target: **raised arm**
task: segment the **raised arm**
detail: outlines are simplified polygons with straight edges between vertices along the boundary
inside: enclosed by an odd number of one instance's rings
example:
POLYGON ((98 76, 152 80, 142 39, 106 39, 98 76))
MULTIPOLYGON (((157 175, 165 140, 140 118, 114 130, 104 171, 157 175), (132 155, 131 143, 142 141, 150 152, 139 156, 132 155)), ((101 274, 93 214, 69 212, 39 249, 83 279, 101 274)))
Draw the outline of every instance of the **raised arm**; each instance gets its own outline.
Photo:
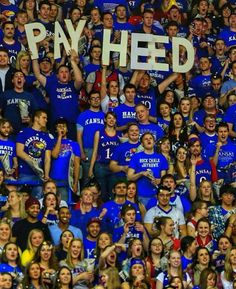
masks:
POLYGON ((39 64, 37 59, 33 59, 35 60, 32 60, 32 65, 34 74, 36 78, 41 84, 44 88, 46 85, 46 78, 40 71, 39 64))
POLYGON ((158 85, 158 89, 160 94, 162 94, 165 90, 171 83, 177 79, 178 75, 178 73, 173 73, 169 76, 158 85))
POLYGON ((83 82, 83 79, 81 71, 78 66, 79 59, 78 55, 74 49, 72 49, 70 53, 70 56, 71 64, 74 74, 75 79, 74 84, 75 88, 78 90, 80 89, 83 82))

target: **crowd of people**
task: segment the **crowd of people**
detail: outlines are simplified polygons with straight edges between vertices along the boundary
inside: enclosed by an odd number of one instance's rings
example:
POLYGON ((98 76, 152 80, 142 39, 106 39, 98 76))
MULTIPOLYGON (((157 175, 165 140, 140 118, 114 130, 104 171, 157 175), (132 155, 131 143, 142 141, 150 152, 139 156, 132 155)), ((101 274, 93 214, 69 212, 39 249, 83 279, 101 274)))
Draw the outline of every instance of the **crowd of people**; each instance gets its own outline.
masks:
MULTIPOLYGON (((0 0, 0 206, 0 289, 169 289, 236 289, 236 39, 236 2, 232 0, 73 0, 0 0), (168 63, 169 71, 143 70, 131 70, 131 33, 167 35, 170 42, 151 44, 156 49, 162 49, 156 60, 163 69, 168 63), (174 72, 172 68, 172 45, 173 37, 187 38, 194 46, 194 65, 188 73, 174 72), (76 30, 80 20, 86 20, 79 42, 78 52, 73 49, 67 52, 61 44, 61 58, 54 59, 54 36, 57 20, 71 43, 65 19, 71 19, 72 28, 76 30), (109 66, 102 62, 104 28, 111 31, 110 43, 119 44, 123 30, 128 31, 127 66, 121 67, 119 52, 111 52, 109 66), (37 42, 38 59, 32 59, 31 44, 26 36, 26 25, 33 22, 39 23, 46 28, 46 38, 37 42)), ((179 48, 179 63, 184 66, 189 56, 183 45, 179 48)), ((139 56, 137 60, 141 63, 153 61, 152 50, 149 55, 139 56)), ((150 48, 146 42, 140 41, 137 48, 150 48)), ((40 29, 34 28, 34 36, 39 39, 40 29)))

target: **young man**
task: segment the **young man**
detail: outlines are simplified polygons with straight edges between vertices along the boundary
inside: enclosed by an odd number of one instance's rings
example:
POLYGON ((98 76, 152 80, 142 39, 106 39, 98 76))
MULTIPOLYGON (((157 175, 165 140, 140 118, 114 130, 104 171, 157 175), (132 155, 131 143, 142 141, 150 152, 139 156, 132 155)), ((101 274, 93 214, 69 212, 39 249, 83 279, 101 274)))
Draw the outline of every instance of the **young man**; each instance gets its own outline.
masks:
POLYGON ((6 175, 10 176, 15 173, 18 168, 18 163, 16 155, 16 143, 11 140, 9 140, 9 137, 12 132, 12 127, 10 122, 6 119, 1 118, 3 119, 0 119, 0 160, 1 160, 0 164, 0 168, 4 170, 6 175))
POLYGON ((142 135, 141 140, 142 145, 145 151, 134 154, 131 159, 128 170, 127 175, 127 179, 130 181, 137 181, 138 196, 142 203, 146 205, 150 199, 155 196, 156 192, 156 187, 160 182, 161 177, 165 174, 168 169, 168 163, 163 155, 155 152, 154 149, 155 141, 154 136, 149 132, 147 132, 142 135))
POLYGON ((55 125, 55 129, 57 134, 57 138, 55 142, 54 148, 52 150, 52 161, 51 165, 50 176, 52 179, 65 184, 67 184, 62 187, 58 189, 61 191, 63 200, 67 201, 68 197, 68 191, 70 186, 75 194, 78 192, 78 188, 80 163, 80 149, 78 143, 68 139, 67 137, 68 129, 68 122, 63 118, 61 118, 56 121, 55 125), (72 165, 71 160, 73 161, 73 172, 72 176, 73 180, 72 184, 69 184, 68 173, 69 175, 70 166, 72 165))
POLYGON ((45 77, 40 71, 37 59, 32 61, 33 65, 33 70, 35 75, 37 79, 42 85, 46 90, 48 94, 50 102, 50 116, 51 126, 61 117, 65 118, 69 124, 69 137, 74 140, 76 139, 76 130, 75 126, 78 113, 78 91, 80 88, 83 81, 81 72, 78 66, 77 62, 78 58, 77 53, 73 50, 71 50, 70 61, 71 59, 71 64, 75 77, 75 81, 70 80, 71 77, 69 68, 67 66, 63 65, 60 66, 57 71, 56 79, 55 81, 55 76, 51 76, 45 77))
POLYGON ((38 217, 40 210, 40 206, 39 202, 36 198, 30 197, 29 198, 25 204, 25 210, 27 214, 26 218, 19 221, 14 224, 12 230, 12 234, 13 238, 22 251, 22 252, 26 249, 27 245, 28 236, 31 230, 33 229, 37 229, 41 230, 44 234, 45 241, 46 240, 51 241, 50 233, 48 229, 48 226, 39 221, 37 217, 38 217))
MULTIPOLYGON (((51 159, 52 139, 48 133, 44 132, 47 122, 47 113, 41 110, 35 112, 33 119, 33 123, 32 127, 26 128, 17 135, 16 145, 17 155, 19 158, 19 180, 24 181, 34 181, 45 180, 49 179, 49 175, 51 159)), ((42 194, 40 187, 34 190, 35 197, 36 195, 39 200, 42 194)))
POLYGON ((82 233, 80 229, 69 224, 70 223, 71 215, 69 208, 65 207, 60 207, 58 211, 58 217, 59 221, 57 224, 49 226, 51 237, 55 246, 58 246, 60 242, 60 237, 62 233, 66 230, 70 230, 73 234, 75 238, 79 238, 83 241, 83 237, 82 233))
POLYGON ((29 125, 30 120, 30 116, 32 116, 34 112, 37 108, 37 104, 33 95, 25 91, 24 87, 25 83, 25 75, 20 71, 15 71, 12 76, 13 89, 7 90, 1 95, 0 100, 0 111, 3 117, 10 121, 14 130, 14 134, 17 134, 21 130, 29 125), (24 107, 21 109, 22 105, 24 107))
POLYGON ((90 165, 90 161, 92 156, 94 137, 95 133, 99 130, 101 131, 104 127, 104 121, 105 115, 100 109, 101 102, 101 98, 99 92, 91 91, 89 97, 90 108, 86 110, 80 114, 77 120, 77 140, 79 144, 80 148, 83 171, 82 182, 84 185, 88 178, 88 173, 90 165))
POLYGON ((87 234, 86 238, 84 238, 83 242, 84 246, 84 250, 85 256, 83 256, 87 259, 91 259, 95 261, 95 252, 97 241, 97 239, 101 231, 101 221, 98 219, 100 218, 93 218, 88 222, 87 227, 87 234))
POLYGON ((171 193, 169 188, 164 186, 159 186, 157 194, 158 204, 154 207, 147 211, 147 212, 144 219, 144 223, 146 228, 148 232, 151 236, 153 236, 157 233, 153 227, 154 218, 156 217, 167 216, 171 218, 174 222, 174 235, 177 240, 180 236, 182 237, 186 235, 186 225, 183 213, 180 211, 175 207, 170 205, 170 201, 171 193))

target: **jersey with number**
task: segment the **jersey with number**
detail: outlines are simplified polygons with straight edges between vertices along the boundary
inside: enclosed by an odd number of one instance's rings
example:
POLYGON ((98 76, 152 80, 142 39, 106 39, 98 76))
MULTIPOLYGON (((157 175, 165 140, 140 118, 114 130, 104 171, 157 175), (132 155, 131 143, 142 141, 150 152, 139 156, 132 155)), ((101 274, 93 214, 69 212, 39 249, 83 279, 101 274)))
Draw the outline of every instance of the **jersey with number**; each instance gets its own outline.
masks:
POLYGON ((99 143, 98 150, 98 157, 97 161, 99 161, 99 163, 108 164, 109 164, 110 161, 114 151, 117 146, 118 148, 119 143, 119 139, 116 133, 114 136, 109 136, 104 129, 100 133, 99 143))
POLYGON ((157 97, 155 89, 152 87, 151 87, 145 92, 143 92, 139 90, 137 90, 137 93, 135 97, 135 104, 143 103, 149 110, 150 116, 156 117, 157 115, 157 97))

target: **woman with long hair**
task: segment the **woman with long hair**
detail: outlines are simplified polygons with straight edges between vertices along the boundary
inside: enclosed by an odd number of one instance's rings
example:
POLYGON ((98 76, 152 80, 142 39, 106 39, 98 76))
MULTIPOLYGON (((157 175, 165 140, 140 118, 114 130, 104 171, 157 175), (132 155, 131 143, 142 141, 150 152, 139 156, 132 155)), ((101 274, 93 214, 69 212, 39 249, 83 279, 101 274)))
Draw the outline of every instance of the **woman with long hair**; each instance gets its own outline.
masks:
POLYGON ((207 268, 203 270, 200 275, 200 285, 198 286, 194 286, 193 289, 215 289, 220 288, 217 285, 217 272, 213 269, 211 268, 207 268))
POLYGON ((156 288, 156 278, 162 270, 163 269, 161 263, 163 264, 164 251, 164 247, 163 243, 161 239, 157 237, 156 237, 151 240, 150 239, 149 246, 148 255, 145 260, 146 263, 147 273, 149 279, 151 284, 151 288, 154 289, 156 288), (162 258, 162 263, 161 261, 162 258))
POLYGON ((28 236, 27 247, 27 249, 23 251, 22 255, 21 256, 21 262, 24 267, 27 266, 28 263, 32 261, 37 251, 37 250, 44 240, 44 234, 41 230, 37 229, 32 229, 34 230, 31 230, 28 236))
POLYGON ((81 239, 72 239, 69 246, 68 251, 67 258, 64 260, 60 262, 60 266, 65 266, 69 268, 71 270, 73 278, 73 288, 76 289, 83 289, 81 288, 87 289, 93 280, 94 276, 93 272, 89 272, 88 269, 88 264, 84 259, 84 252, 83 243, 81 239))
POLYGON ((162 240, 164 246, 164 250, 167 254, 170 250, 179 250, 180 246, 180 242, 179 240, 174 238, 174 221, 169 217, 164 216, 162 217, 156 217, 154 220, 154 224, 156 228, 157 232, 157 236, 162 240))
POLYGON ((21 193, 14 190, 9 192, 7 204, 8 204, 8 208, 5 213, 4 216, 5 217, 10 220, 11 220, 13 224, 18 221, 26 217, 27 215, 25 211, 24 205, 24 201, 22 198, 22 197, 21 193))
POLYGON ((42 273, 43 281, 46 284, 51 284, 52 282, 52 278, 55 274, 58 268, 58 262, 56 258, 55 257, 54 246, 48 241, 44 241, 39 247, 35 255, 34 260, 34 261, 39 263, 41 272, 42 273))
POLYGON ((130 202, 136 209, 136 217, 139 217, 141 213, 141 219, 139 220, 143 220, 146 212, 145 206, 138 200, 138 198, 137 183, 134 181, 129 181, 127 187, 127 193, 126 200, 130 202))
POLYGON ((10 241, 12 235, 12 231, 10 223, 10 220, 8 220, 4 218, 0 222, 0 260, 2 255, 4 246, 10 241))
POLYGON ((98 264, 98 261, 100 257, 100 256, 106 248, 107 246, 112 245, 113 241, 112 242, 112 237, 109 233, 105 232, 101 232, 103 233, 100 233, 97 239, 96 249, 95 250, 95 254, 97 262, 98 264))
POLYGON ((200 275, 203 270, 207 268, 211 268, 211 256, 208 249, 203 247, 198 247, 195 254, 191 268, 188 270, 187 270, 191 276, 192 280, 194 285, 199 285, 200 283, 200 275))
POLYGON ((188 163, 188 152, 186 148, 182 146, 179 146, 176 151, 175 157, 174 170, 175 175, 177 184, 185 183, 187 179, 188 180, 189 180, 188 163))
POLYGON ((57 247, 55 251, 56 256, 59 263, 62 260, 66 259, 66 258, 68 251, 70 241, 74 238, 74 234, 70 230, 66 230, 62 232, 60 238, 60 243, 57 247))
POLYGON ((184 288, 187 288, 189 285, 191 288, 192 284, 190 277, 186 272, 185 274, 182 270, 181 261, 181 255, 179 251, 172 250, 169 255, 168 262, 167 270, 168 271, 162 272, 157 276, 157 280, 156 289, 161 289, 166 287, 169 283, 171 278, 174 277, 178 276, 179 277, 183 280, 184 288))
POLYGON ((101 186, 102 200, 107 201, 112 193, 112 189, 114 180, 112 171, 109 168, 109 163, 111 159, 111 155, 112 155, 115 149, 119 144, 119 140, 118 135, 116 129, 116 122, 117 124, 116 115, 112 112, 107 112, 104 120, 105 124, 105 129, 101 131, 98 131, 95 133, 93 150, 88 176, 92 178, 93 173, 101 186))
POLYGON ((58 222, 58 217, 59 201, 55 193, 49 192, 44 195, 43 202, 43 206, 39 215, 38 218, 40 220, 45 224, 50 225, 56 224, 57 220, 58 222))
POLYGON ((26 269, 24 277, 22 284, 23 285, 22 288, 25 289, 45 289, 41 276, 41 272, 39 263, 33 261, 31 262, 30 262, 26 268, 26 269))
POLYGON ((73 277, 71 271, 68 267, 64 266, 62 266, 57 273, 56 283, 54 288, 57 289, 73 289, 73 277))
POLYGON ((202 201, 195 201, 192 205, 191 212, 190 210, 190 215, 189 219, 187 223, 187 234, 195 238, 196 234, 196 227, 197 223, 200 219, 204 217, 208 217, 208 207, 206 202, 202 201))
POLYGON ((21 70, 26 76, 30 74, 30 54, 26 51, 20 51, 17 56, 16 63, 16 68, 17 70, 21 70))
POLYGON ((105 289, 120 289, 120 278, 119 274, 118 269, 113 267, 110 267, 102 271, 99 277, 99 282, 104 288, 105 289))
POLYGON ((168 172, 168 173, 173 174, 174 172, 174 160, 171 154, 171 145, 169 137, 165 136, 158 140, 157 144, 157 148, 158 152, 162 154, 166 159, 169 165, 168 172))
POLYGON ((236 247, 231 247, 233 248, 228 249, 227 253, 226 253, 224 270, 221 274, 221 281, 224 289, 227 289, 232 288, 233 282, 236 276, 235 272, 236 270, 236 247))
POLYGON ((13 242, 9 242, 4 245, 1 261, 0 268, 0 273, 5 272, 12 274, 13 278, 14 289, 15 288, 16 288, 18 284, 22 281, 23 277, 20 256, 20 248, 13 242))
POLYGON ((188 141, 188 133, 186 124, 183 115, 179 112, 177 112, 172 115, 172 116, 169 127, 169 133, 168 135, 171 143, 172 151, 174 151, 175 152, 179 146, 182 146, 187 145, 188 141))
POLYGON ((38 15, 37 10, 37 4, 36 0, 25 0, 22 2, 22 6, 23 10, 25 10, 28 16, 29 22, 33 22, 37 19, 38 15))

